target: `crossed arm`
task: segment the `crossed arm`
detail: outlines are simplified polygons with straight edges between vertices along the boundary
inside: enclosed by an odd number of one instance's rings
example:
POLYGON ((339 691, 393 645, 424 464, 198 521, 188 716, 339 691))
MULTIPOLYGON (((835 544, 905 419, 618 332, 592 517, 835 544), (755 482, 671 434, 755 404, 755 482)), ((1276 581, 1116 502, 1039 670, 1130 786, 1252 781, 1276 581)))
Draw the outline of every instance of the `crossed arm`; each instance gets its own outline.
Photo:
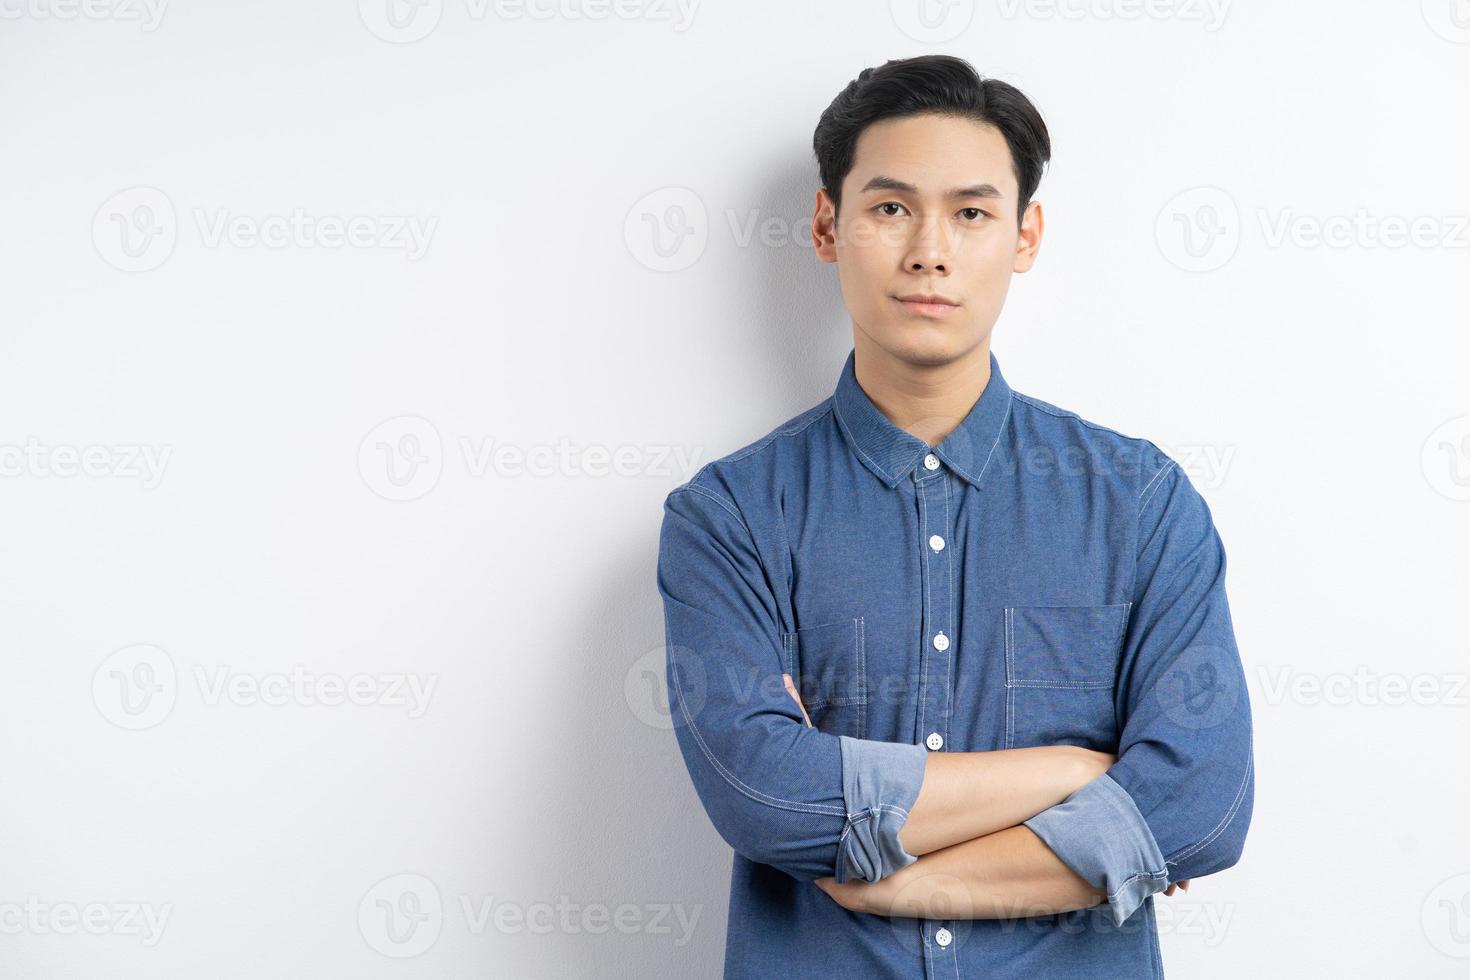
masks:
POLYGON ((1139 499, 1137 570, 1116 672, 1119 737, 1116 757, 1064 745, 986 752, 927 752, 924 746, 836 736, 804 724, 801 703, 778 681, 782 647, 778 610, 754 534, 716 471, 675 490, 666 498, 657 582, 664 599, 667 632, 665 677, 674 732, 697 793, 716 830, 742 857, 818 885, 848 907, 885 914, 931 917, 1037 915, 1104 904, 1119 926, 1152 894, 1232 866, 1241 855, 1253 803, 1253 757, 1249 700, 1224 591, 1225 555, 1203 500, 1172 462, 1147 481, 1139 499))
MULTIPOLYGON (((1096 905, 1107 896, 1064 863, 1038 835, 1020 823, 1044 811, 1105 772, 1117 759, 1112 754, 1071 746, 1048 746, 987 752, 934 753, 927 756, 920 792, 899 835, 903 848, 919 859, 876 882, 857 880, 840 883, 830 876, 814 882, 848 910, 891 916, 955 918, 1011 918, 1067 911, 1096 905)), ((812 726, 791 676, 783 674, 786 689, 797 705, 808 728, 812 726)), ((1165 895, 1189 886, 1188 879, 1168 885, 1165 895)))

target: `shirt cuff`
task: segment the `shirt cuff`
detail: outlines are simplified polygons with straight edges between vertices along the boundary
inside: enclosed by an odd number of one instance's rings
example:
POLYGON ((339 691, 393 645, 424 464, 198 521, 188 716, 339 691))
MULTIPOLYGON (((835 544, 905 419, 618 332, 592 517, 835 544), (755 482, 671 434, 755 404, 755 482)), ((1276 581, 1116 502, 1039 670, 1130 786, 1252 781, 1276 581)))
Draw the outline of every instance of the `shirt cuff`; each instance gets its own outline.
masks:
POLYGON ((843 790, 848 822, 839 840, 835 879, 839 884, 854 879, 875 882, 916 861, 917 857, 905 851, 897 837, 922 786, 928 753, 924 746, 852 738, 840 735, 843 790))
POLYGON ((1068 866, 1094 886, 1107 892, 1106 905, 1115 925, 1121 926, 1150 895, 1164 889, 1168 883, 1166 864, 1153 835, 1129 794, 1106 773, 1081 787, 1062 802, 1024 821, 1068 866))

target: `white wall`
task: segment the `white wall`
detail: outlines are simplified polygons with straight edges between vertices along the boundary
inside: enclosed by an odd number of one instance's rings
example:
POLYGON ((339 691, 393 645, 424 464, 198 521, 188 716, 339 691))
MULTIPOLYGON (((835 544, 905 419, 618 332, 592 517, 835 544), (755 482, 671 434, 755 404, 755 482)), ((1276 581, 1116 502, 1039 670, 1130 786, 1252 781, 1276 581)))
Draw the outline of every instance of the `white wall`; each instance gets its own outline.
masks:
POLYGON ((4 620, 0 737, 0 973, 7 977, 429 977, 716 976, 721 962, 730 855, 699 809, 656 696, 663 632, 653 572, 662 496, 704 462, 739 447, 829 394, 851 340, 833 272, 802 243, 816 181, 809 140, 820 110, 862 66, 929 51, 956 53, 1033 95, 1052 127, 1056 161, 1040 188, 1049 223, 1039 268, 1016 281, 993 344, 1014 387, 1187 454, 1228 544, 1232 608, 1254 698, 1259 773, 1253 829, 1242 864, 1159 903, 1170 976, 1459 976, 1470 961, 1470 858, 1464 754, 1470 712, 1464 616, 1470 526, 1465 101, 1470 43, 1448 0, 1408 3, 1163 0, 1081 0, 950 4, 924 29, 911 3, 627 2, 628 19, 575 3, 426 0, 395 27, 382 0, 343 3, 9 0, 0 5, 0 310, 0 620, 4 620), (1224 230, 1201 257, 1186 252, 1180 220, 1224 230), (409 912, 418 899, 419 930, 389 935, 380 899, 409 912), (420 459, 415 478, 395 484, 383 452, 420 459), (1419 242, 1395 246, 1393 224, 1418 220, 1419 242), (312 227, 261 244, 297 211, 312 227), (1302 237, 1349 222, 1340 246, 1302 237), (319 703, 353 684, 358 703, 319 703))

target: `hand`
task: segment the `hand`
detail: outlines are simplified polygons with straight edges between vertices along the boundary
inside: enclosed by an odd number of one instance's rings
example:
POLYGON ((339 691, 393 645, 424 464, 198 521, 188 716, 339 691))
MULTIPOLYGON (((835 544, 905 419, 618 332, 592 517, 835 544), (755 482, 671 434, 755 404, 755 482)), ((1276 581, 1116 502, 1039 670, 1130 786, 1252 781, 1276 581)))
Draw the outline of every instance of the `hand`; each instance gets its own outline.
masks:
POLYGON ((804 720, 807 727, 814 727, 802 703, 798 692, 791 675, 784 673, 782 675, 785 687, 788 692, 795 701, 802 714, 804 720))
POLYGON ((833 876, 816 879, 814 883, 840 905, 850 911, 861 912, 869 912, 873 910, 876 897, 875 891, 882 883, 857 880, 839 884, 833 876))
POLYGON ((1189 879, 1183 879, 1181 881, 1169 884, 1164 891, 1165 896, 1174 894, 1176 888, 1187 891, 1191 880, 1189 879))

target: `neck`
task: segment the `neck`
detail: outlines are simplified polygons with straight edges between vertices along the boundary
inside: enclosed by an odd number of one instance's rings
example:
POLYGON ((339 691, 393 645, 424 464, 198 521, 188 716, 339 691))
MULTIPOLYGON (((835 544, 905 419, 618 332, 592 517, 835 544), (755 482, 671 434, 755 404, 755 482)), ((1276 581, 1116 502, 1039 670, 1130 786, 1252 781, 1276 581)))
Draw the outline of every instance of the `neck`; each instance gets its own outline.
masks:
POLYGON ((967 415, 983 393, 990 379, 989 335, 976 346, 956 357, 941 361, 920 361, 904 359, 880 347, 859 330, 855 332, 854 372, 857 382, 873 403, 895 426, 923 440, 931 447, 938 445, 967 415))

